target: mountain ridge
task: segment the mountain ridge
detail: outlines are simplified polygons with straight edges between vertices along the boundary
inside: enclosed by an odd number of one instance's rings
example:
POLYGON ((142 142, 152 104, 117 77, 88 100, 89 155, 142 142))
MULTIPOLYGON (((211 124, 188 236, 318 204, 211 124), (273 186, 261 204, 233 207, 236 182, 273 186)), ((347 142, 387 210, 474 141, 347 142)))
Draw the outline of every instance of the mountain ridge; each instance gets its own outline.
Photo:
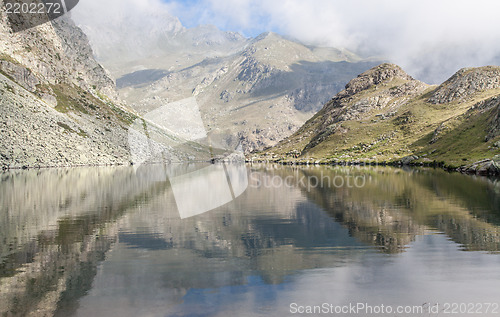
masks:
POLYGON ((499 114, 500 110, 500 92, 499 85, 500 67, 494 66, 461 69, 444 83, 438 86, 431 86, 414 79, 403 71, 399 66, 392 64, 381 64, 353 79, 312 118, 305 123, 297 132, 274 147, 254 155, 252 159, 288 163, 353 163, 434 164, 444 165, 454 169, 460 167, 466 170, 481 170, 486 173, 499 170, 500 138, 499 114))

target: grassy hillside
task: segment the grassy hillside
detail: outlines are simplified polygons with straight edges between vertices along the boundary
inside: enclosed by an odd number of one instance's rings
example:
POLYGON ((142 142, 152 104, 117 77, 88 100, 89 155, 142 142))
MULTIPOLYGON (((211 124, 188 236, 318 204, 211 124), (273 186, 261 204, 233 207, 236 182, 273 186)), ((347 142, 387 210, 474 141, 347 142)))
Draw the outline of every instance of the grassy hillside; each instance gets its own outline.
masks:
POLYGON ((371 162, 396 162, 411 155, 416 155, 405 160, 421 163, 438 161, 451 166, 467 165, 480 160, 492 158, 500 153, 500 97, 500 67, 488 67, 465 69, 461 70, 440 86, 429 86, 412 78, 396 65, 382 64, 360 75, 354 79, 318 113, 312 118, 297 132, 274 147, 255 155, 254 158, 286 162, 350 162, 354 161, 371 162))

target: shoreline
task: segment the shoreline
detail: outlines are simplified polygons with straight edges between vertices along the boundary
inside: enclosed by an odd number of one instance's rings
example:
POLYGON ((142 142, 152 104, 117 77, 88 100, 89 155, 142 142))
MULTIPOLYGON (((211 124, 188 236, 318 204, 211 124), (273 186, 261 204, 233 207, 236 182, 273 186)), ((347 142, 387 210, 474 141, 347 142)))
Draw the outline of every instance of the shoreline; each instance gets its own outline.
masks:
POLYGON ((128 166, 132 164, 117 163, 111 164, 113 163, 109 163, 107 164, 85 164, 63 165, 51 165, 25 166, 27 165, 21 166, 17 166, 13 167, 7 166, 3 166, 0 168, 0 172, 14 171, 31 170, 52 169, 67 168, 71 168, 94 167, 119 167, 128 166))
MULTIPOLYGON (((455 166, 447 164, 443 161, 421 162, 386 161, 378 162, 367 162, 358 160, 352 161, 323 161, 317 160, 313 162, 309 161, 304 161, 292 160, 288 161, 257 158, 251 159, 246 158, 244 162, 247 164, 277 164, 285 166, 387 166, 399 168, 408 167, 412 167, 439 168, 451 173, 455 172, 468 175, 489 176, 500 177, 500 164, 492 159, 479 161, 469 165, 455 166)), ((0 173, 12 171, 41 170, 67 168, 104 167, 121 167, 134 166, 134 164, 120 162, 122 163, 94 164, 62 165, 26 166, 28 165, 13 167, 3 165, 0 169, 0 173)), ((212 164, 219 163, 227 163, 231 161, 219 160, 211 160, 209 161, 195 161, 177 162, 173 164, 196 163, 208 163, 212 164)), ((162 162, 153 162, 141 165, 147 165, 162 164, 162 162)))
MULTIPOLYGON (((130 162, 118 162, 116 163, 88 164, 84 164, 52 165, 44 165, 30 166, 26 165, 13 167, 4 165, 0 167, 0 173, 10 171, 36 170, 48 169, 71 168, 96 167, 131 167, 137 165, 130 162)), ((198 163, 213 164, 220 162, 231 162, 229 161, 219 160, 215 160, 211 160, 203 161, 188 161, 170 162, 167 164, 182 164, 189 163, 194 164, 198 163)), ((151 165, 164 164, 164 162, 150 162, 141 164, 138 166, 145 165, 151 165)))
POLYGON ((254 163, 268 163, 284 165, 289 165, 308 166, 312 165, 323 166, 388 166, 401 168, 405 166, 414 167, 439 168, 449 172, 455 172, 468 175, 491 176, 500 177, 500 164, 492 159, 483 160, 468 165, 456 166, 450 165, 443 161, 421 162, 409 162, 397 161, 367 162, 358 160, 352 161, 323 161, 317 160, 313 162, 307 161, 289 161, 262 159, 247 159, 246 162, 251 164, 254 163))

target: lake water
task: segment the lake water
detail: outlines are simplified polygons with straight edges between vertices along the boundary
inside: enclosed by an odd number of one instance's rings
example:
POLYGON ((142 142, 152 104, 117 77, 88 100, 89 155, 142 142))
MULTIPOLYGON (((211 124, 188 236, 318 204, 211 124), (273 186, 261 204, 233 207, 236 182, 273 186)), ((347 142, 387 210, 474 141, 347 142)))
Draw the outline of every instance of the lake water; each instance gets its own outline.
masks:
POLYGON ((319 315, 390 316, 500 316, 500 184, 498 180, 445 173, 440 170, 420 169, 321 167, 290 167, 266 165, 228 166, 147 166, 136 171, 133 167, 86 168, 15 171, 0 174, 0 316, 294 316, 310 312, 319 315))

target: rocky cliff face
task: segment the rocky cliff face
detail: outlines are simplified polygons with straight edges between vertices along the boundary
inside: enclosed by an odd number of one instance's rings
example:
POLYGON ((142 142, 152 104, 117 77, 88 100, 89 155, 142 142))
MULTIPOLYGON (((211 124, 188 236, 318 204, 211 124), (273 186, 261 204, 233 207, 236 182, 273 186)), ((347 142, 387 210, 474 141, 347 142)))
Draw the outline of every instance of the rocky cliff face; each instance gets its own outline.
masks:
POLYGON ((93 58, 91 49, 85 34, 66 17, 21 32, 13 33, 5 13, 2 11, 0 23, 0 86, 2 111, 0 115, 0 165, 5 168, 22 167, 128 163, 127 134, 126 128, 135 117, 131 110, 118 102, 113 81, 93 58))
POLYGON ((392 64, 382 64, 360 75, 348 83, 345 89, 339 93, 297 132, 273 148, 264 153, 264 159, 283 160, 293 159, 306 162, 333 161, 346 161, 420 163, 440 162, 452 166, 458 166, 494 157, 500 153, 500 136, 498 125, 500 82, 500 68, 495 66, 463 69, 459 71, 447 81, 438 87, 429 86, 412 78, 399 67, 392 64))
POLYGON ((53 21, 22 32, 13 33, 5 13, 2 12, 0 27, 1 38, 0 43, 2 50, 2 64, 4 72, 20 81, 20 83, 31 91, 35 91, 35 85, 42 84, 55 84, 63 82, 76 85, 83 89, 90 89, 94 86, 111 97, 115 94, 113 82, 102 67, 96 62, 86 36, 67 16, 62 17, 53 21))

